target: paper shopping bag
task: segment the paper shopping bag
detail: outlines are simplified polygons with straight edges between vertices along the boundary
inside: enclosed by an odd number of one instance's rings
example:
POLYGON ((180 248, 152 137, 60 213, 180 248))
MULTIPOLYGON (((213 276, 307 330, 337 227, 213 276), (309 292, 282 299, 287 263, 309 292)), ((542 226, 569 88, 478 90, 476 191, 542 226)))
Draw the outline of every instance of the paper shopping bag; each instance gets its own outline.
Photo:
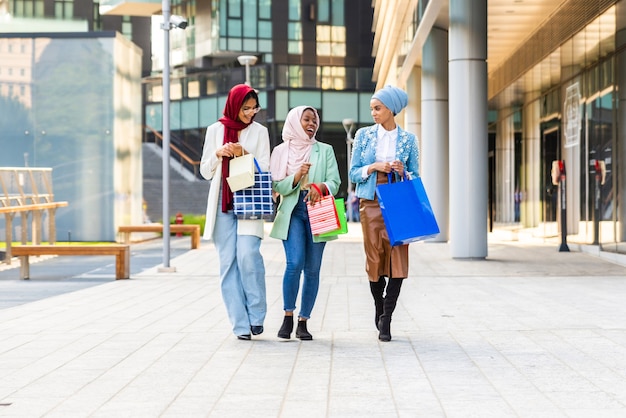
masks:
POLYGON ((402 245, 436 236, 440 231, 423 185, 421 178, 407 179, 405 174, 403 181, 392 183, 390 174, 388 184, 381 184, 376 187, 376 192, 391 246, 402 245))
MULTIPOLYGON (((337 230, 341 227, 335 204, 335 198, 329 194, 323 196, 322 199, 312 204, 307 201, 307 208, 312 235, 317 235, 337 230)), ((310 185, 315 188, 321 196, 322 194, 321 190, 315 184, 310 185)))
POLYGON ((227 181, 232 192, 234 192, 254 185, 254 156, 251 154, 243 154, 245 155, 231 159, 229 163, 229 177, 227 177, 227 181))
POLYGON ((254 163, 258 171, 254 173, 254 184, 250 187, 233 192, 233 206, 234 212, 238 219, 248 219, 253 220, 258 219, 262 219, 270 221, 274 219, 274 203, 272 197, 272 181, 270 172, 262 172, 255 158, 254 163))
POLYGON ((335 200, 335 205, 337 212, 340 224, 340 228, 336 230, 330 232, 324 233, 319 235, 319 237, 328 237, 335 236, 341 234, 346 234, 348 231, 348 225, 345 208, 346 210, 344 199, 340 198, 335 200))

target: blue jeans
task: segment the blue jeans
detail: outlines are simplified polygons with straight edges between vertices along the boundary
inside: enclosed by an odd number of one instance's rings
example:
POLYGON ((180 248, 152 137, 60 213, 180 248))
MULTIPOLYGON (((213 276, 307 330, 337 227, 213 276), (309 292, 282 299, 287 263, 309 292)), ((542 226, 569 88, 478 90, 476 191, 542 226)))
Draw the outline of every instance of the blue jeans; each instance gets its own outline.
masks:
POLYGON ((312 237, 306 205, 303 200, 306 193, 301 191, 299 200, 292 213, 289 228, 287 240, 282 241, 286 256, 286 268, 283 280, 283 292, 284 310, 292 312, 295 310, 302 272, 304 273, 300 312, 299 316, 306 319, 310 317, 317 295, 319 287, 319 277, 322 258, 326 242, 314 243, 312 237))
POLYGON ((220 264, 221 292, 233 330, 234 335, 241 335, 250 334, 250 326, 255 325, 263 325, 267 309, 266 301, 265 270, 263 259, 260 251, 261 237, 246 235, 237 235, 237 219, 231 210, 226 213, 221 212, 221 193, 220 193, 214 231, 213 240, 218 252, 220 264))

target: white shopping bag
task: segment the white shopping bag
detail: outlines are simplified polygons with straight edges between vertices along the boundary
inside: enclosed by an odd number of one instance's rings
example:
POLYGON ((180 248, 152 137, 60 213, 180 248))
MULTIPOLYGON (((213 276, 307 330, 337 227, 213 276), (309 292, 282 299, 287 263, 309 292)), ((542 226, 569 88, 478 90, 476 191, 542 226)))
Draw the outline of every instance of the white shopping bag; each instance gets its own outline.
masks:
POLYGON ((231 159, 229 165, 229 177, 226 179, 232 192, 240 190, 250 187, 254 185, 254 156, 251 154, 245 154, 245 155, 231 159))

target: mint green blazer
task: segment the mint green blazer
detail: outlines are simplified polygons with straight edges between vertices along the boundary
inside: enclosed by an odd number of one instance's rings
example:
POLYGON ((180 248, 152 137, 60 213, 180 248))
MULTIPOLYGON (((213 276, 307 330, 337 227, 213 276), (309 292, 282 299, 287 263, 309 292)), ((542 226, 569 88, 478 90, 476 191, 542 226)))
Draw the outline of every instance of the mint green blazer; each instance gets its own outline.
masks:
MULTIPOLYGON (((332 195, 336 195, 338 191, 341 182, 336 157, 332 146, 318 141, 313 145, 310 158, 311 166, 309 172, 309 182, 314 183, 326 183, 332 195)), ((300 195, 300 182, 294 188, 293 183, 294 175, 292 174, 279 181, 273 181, 273 190, 281 195, 281 199, 273 225, 270 234, 271 237, 283 240, 287 239, 291 217, 294 208, 300 195)), ((320 242, 332 240, 337 238, 336 236, 324 238, 313 236, 314 242, 320 242)))

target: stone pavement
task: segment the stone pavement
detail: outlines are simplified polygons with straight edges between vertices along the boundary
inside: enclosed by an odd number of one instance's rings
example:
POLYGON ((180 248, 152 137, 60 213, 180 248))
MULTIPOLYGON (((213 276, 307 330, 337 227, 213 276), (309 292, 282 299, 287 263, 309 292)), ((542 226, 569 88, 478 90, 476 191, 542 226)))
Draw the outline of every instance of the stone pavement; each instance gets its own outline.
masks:
POLYGON ((579 250, 558 253, 556 244, 534 240, 502 241, 490 235, 488 260, 451 260, 447 243, 417 243, 410 246, 410 278, 405 282, 392 325, 392 342, 379 343, 373 321, 373 305, 364 273, 364 257, 357 225, 351 224, 351 233, 327 245, 319 295, 309 325, 314 341, 280 340, 275 335, 282 321, 281 285, 284 257, 281 242, 267 237, 262 247, 266 262, 268 310, 264 333, 250 341, 238 341, 232 334, 220 296, 217 257, 210 242, 172 259, 176 273, 160 273, 153 267, 126 280, 110 282, 0 310, 0 417, 519 417, 626 417, 626 267, 579 250))

